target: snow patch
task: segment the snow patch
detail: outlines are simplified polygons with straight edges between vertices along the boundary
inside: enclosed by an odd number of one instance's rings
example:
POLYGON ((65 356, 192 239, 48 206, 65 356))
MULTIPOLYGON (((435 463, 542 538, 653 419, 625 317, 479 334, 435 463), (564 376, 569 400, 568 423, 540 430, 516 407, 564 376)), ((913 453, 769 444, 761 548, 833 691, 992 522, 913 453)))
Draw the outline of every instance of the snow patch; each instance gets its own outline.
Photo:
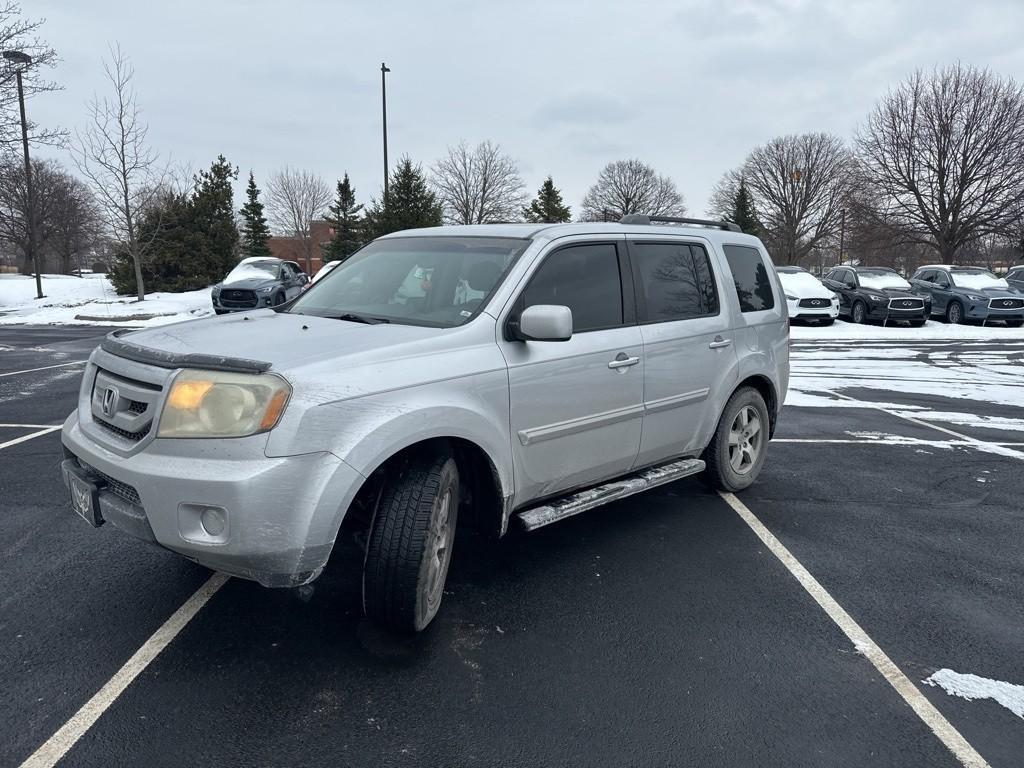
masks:
POLYGON ((944 667, 921 682, 930 686, 942 688, 947 694, 970 700, 991 699, 1008 709, 1020 718, 1024 719, 1024 686, 985 678, 971 674, 963 674, 944 667))

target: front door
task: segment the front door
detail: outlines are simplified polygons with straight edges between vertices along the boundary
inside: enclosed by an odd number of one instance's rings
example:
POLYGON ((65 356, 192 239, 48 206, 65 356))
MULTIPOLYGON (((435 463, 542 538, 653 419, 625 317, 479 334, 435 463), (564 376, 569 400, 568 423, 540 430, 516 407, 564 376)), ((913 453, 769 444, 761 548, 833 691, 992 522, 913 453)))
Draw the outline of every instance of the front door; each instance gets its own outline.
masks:
POLYGON ((641 332, 636 325, 628 274, 623 292, 624 238, 601 237, 558 246, 546 254, 513 304, 507 320, 514 321, 525 307, 541 304, 569 306, 573 314, 573 338, 563 342, 511 341, 503 337, 499 342, 508 363, 510 398, 510 421, 517 490, 516 504, 598 482, 627 472, 633 464, 639 448, 643 408, 643 368, 641 332))

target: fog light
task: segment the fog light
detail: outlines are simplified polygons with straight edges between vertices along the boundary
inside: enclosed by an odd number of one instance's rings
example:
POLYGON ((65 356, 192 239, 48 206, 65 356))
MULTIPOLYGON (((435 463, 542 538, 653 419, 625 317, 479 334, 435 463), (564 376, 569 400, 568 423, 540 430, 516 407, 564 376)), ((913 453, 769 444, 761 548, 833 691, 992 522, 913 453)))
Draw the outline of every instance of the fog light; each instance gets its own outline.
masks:
POLYGON ((226 512, 224 509, 213 507, 203 510, 200 520, 201 524, 206 533, 211 536, 218 537, 224 532, 227 523, 226 512))

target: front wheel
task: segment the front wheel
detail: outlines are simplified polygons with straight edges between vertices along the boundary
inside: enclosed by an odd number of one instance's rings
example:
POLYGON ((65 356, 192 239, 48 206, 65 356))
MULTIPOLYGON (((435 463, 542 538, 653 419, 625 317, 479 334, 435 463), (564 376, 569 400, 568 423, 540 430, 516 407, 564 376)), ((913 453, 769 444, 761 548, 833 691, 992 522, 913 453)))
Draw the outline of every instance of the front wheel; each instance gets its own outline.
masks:
POLYGON ((439 610, 453 545, 459 501, 459 475, 455 460, 447 453, 414 457, 400 471, 399 475, 388 480, 371 528, 363 574, 363 604, 367 616, 392 630, 403 632, 420 632, 431 622, 439 610))
POLYGON ((1024 326, 1024 319, 1009 319, 1005 321, 1007 327, 1012 328, 1019 328, 1024 326))
POLYGON ((820 320, 820 325, 823 326, 829 326, 833 325, 834 321, 832 317, 820 320))
POLYGON ((925 325, 925 319, 918 319, 909 321, 909 325, 912 327, 918 328, 925 325))
POLYGON ((962 323, 964 318, 962 305, 958 302, 954 301, 949 303, 946 313, 946 318, 949 323, 954 324, 958 324, 962 323))
POLYGON ((867 313, 866 305, 860 301, 854 303, 851 312, 851 319, 854 324, 862 324, 866 321, 867 313))
POLYGON ((760 472, 766 456, 770 425, 767 407, 763 398, 756 389, 745 387, 733 394, 724 410, 711 442, 706 449, 702 457, 706 463, 706 480, 716 488, 731 492, 743 490, 753 484, 760 472))

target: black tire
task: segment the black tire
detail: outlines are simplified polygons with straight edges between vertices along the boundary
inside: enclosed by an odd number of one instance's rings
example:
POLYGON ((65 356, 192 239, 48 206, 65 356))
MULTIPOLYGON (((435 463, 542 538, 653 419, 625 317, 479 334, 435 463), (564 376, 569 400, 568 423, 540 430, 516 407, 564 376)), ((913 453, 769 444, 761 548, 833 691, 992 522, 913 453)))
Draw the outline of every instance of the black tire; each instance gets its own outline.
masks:
POLYGON ((285 295, 281 293, 278 293, 274 295, 272 302, 272 306, 279 306, 285 302, 285 295))
POLYGON ((964 321, 963 306, 957 301, 953 301, 948 304, 946 311, 946 321, 952 324, 959 324, 964 321))
POLYGON ((1024 326, 1024 319, 1009 319, 1005 321, 1007 327, 1012 328, 1019 328, 1024 326))
POLYGON ((909 325, 916 328, 923 327, 926 321, 925 319, 917 319, 909 321, 909 325))
POLYGON ((834 321, 834 319, 830 317, 830 318, 823 319, 819 321, 820 325, 823 326, 829 326, 833 325, 834 321))
POLYGON ((411 633, 423 630, 436 615, 440 606, 454 538, 459 500, 459 476, 455 459, 446 454, 416 456, 404 466, 396 477, 388 479, 372 523, 363 573, 363 602, 366 615, 378 623, 394 631, 411 633))
POLYGON ((851 308, 851 313, 850 317, 852 322, 856 324, 865 324, 867 317, 867 308, 863 301, 856 301, 851 308))
POLYGON ((227 314, 227 310, 217 309, 215 309, 215 313, 216 315, 220 315, 227 314))
MULTIPOLYGON (((770 424, 768 411, 763 397, 756 389, 745 387, 736 391, 727 403, 713 437, 701 458, 706 462, 705 480, 716 489, 732 492, 744 490, 755 482, 764 463, 768 447, 770 424), (729 439, 742 412, 747 409, 755 410, 759 422, 755 455, 747 467, 735 465, 734 443, 729 439)), ((743 443, 735 444, 736 451, 740 451, 743 443)), ((749 436, 745 442, 750 443, 749 436)))

